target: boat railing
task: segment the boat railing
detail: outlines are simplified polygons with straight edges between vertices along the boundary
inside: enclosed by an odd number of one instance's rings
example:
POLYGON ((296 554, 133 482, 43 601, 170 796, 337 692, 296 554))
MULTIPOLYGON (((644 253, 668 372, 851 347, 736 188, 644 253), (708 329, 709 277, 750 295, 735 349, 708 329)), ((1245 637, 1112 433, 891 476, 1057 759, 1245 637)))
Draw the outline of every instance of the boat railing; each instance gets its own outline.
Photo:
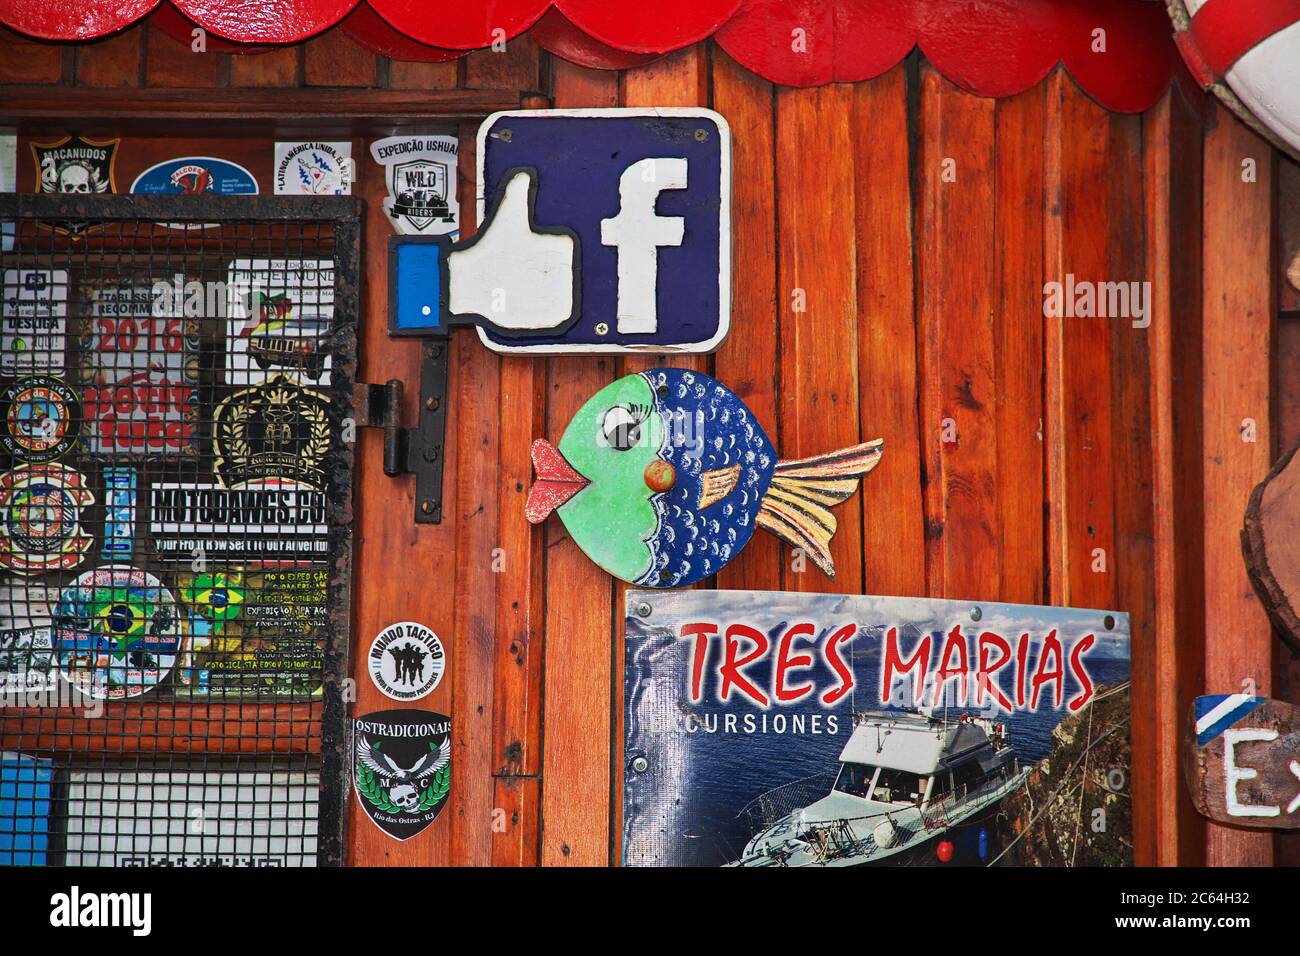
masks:
POLYGON ((837 776, 837 772, 820 772, 776 787, 761 794, 743 807, 736 816, 745 820, 751 834, 767 827, 793 812, 827 795, 837 776))
POLYGON ((1013 763, 1004 766, 995 774, 986 778, 973 788, 962 785, 939 800, 928 805, 922 812, 922 822, 927 831, 946 829, 951 825, 951 817, 959 810, 964 814, 977 810, 984 804, 1000 796, 1005 785, 1021 774, 1018 766, 1013 763))

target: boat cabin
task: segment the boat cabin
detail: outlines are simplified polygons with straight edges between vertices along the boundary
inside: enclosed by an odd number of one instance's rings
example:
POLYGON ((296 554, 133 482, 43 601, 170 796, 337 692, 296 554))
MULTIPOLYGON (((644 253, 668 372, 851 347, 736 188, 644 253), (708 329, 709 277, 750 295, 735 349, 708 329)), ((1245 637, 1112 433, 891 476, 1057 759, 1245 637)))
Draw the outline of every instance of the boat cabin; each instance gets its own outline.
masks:
POLYGON ((947 722, 918 713, 869 715, 855 729, 840 756, 841 765, 833 790, 877 803, 923 807, 950 796, 961 798, 1013 759, 1010 750, 1003 745, 997 724, 972 717, 947 722))

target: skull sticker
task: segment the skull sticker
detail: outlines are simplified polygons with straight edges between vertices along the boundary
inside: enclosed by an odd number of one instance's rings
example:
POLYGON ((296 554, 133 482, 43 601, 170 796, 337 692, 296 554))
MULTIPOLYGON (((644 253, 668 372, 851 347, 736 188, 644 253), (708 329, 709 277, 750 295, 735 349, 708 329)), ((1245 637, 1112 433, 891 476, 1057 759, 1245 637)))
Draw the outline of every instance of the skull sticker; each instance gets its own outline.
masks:
POLYGON ((361 808, 378 827, 394 839, 406 840, 420 833, 438 816, 446 802, 450 789, 451 755, 450 718, 435 712, 411 709, 379 712, 356 718, 354 725, 354 782, 361 808))
MULTIPOLYGON (((95 141, 78 137, 65 138, 53 143, 30 143, 36 170, 36 191, 41 193, 88 196, 115 192, 114 167, 119 140, 95 141)), ((85 231, 89 223, 61 223, 58 228, 76 235, 85 231)))

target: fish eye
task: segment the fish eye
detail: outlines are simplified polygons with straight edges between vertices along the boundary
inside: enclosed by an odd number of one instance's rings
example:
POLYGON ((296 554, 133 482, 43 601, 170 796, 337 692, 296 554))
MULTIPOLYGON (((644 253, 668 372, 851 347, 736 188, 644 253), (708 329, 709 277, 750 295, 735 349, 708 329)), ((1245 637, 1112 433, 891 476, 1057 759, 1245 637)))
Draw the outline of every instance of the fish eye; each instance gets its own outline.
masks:
POLYGON ((649 415, 649 407, 640 405, 632 406, 618 405, 607 410, 602 417, 601 429, 605 445, 620 451, 626 451, 636 446, 641 438, 641 425, 649 415))

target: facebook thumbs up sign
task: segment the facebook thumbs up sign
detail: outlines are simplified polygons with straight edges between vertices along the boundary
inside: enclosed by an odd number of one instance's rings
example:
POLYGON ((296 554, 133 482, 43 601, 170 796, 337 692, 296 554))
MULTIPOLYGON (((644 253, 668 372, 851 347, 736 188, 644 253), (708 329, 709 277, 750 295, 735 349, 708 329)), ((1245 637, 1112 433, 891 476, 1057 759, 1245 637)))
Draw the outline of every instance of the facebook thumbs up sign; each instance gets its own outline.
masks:
POLYGON ((730 314, 730 130, 724 118, 709 109, 509 111, 489 116, 478 133, 478 233, 472 240, 454 244, 445 237, 395 236, 390 238, 390 332, 395 335, 445 335, 450 325, 475 324, 485 345, 502 352, 705 352, 718 347, 728 331, 730 314))

